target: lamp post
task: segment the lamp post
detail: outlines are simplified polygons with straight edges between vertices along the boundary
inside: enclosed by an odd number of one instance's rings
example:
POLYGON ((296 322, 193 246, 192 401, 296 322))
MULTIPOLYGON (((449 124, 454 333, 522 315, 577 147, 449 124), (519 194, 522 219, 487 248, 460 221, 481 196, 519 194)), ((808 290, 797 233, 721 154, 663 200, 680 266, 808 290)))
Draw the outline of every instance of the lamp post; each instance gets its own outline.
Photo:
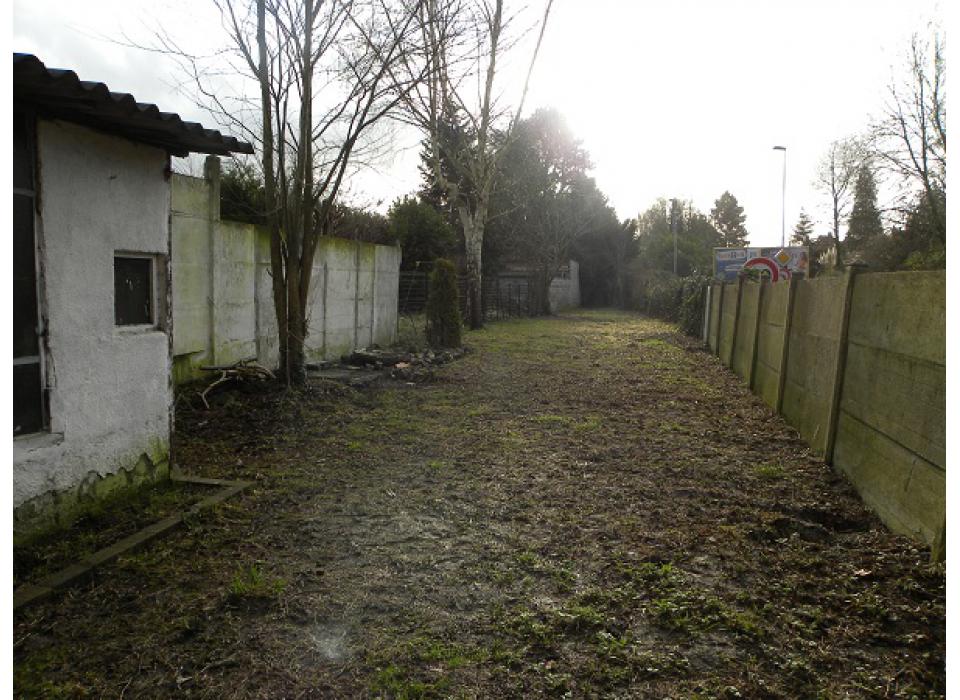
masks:
POLYGON ((781 243, 781 248, 785 247, 785 201, 786 179, 786 147, 782 146, 774 146, 772 150, 778 150, 783 152, 783 164, 782 187, 782 220, 781 243))
POLYGON ((677 205, 677 199, 671 199, 670 202, 671 206, 670 215, 670 226, 673 237, 674 250, 673 263, 673 272, 676 277, 677 273, 678 252, 677 239, 676 213, 677 205))

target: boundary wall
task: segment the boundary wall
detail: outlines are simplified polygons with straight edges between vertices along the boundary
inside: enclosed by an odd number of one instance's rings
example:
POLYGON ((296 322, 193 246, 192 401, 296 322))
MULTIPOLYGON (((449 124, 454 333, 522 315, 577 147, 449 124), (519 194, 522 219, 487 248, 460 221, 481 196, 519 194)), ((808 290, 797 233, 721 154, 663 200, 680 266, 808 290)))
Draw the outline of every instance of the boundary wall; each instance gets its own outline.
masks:
POLYGON ((945 311, 945 271, 858 273, 850 267, 844 275, 776 282, 743 280, 710 285, 704 324, 707 347, 773 409, 782 414, 825 462, 835 467, 849 478, 863 499, 891 529, 931 545, 933 559, 944 558, 946 497, 945 482, 945 311))
MULTIPOLYGON (((269 232, 263 227, 220 219, 219 158, 207 158, 204 177, 172 176, 171 234, 172 238, 173 373, 175 384, 203 377, 202 365, 221 365, 252 357, 271 369, 278 364, 278 336, 272 293, 269 232)), ((388 346, 397 341, 400 248, 323 236, 317 246, 308 305, 308 333, 304 347, 308 362, 337 358, 354 349, 373 345, 388 346)))

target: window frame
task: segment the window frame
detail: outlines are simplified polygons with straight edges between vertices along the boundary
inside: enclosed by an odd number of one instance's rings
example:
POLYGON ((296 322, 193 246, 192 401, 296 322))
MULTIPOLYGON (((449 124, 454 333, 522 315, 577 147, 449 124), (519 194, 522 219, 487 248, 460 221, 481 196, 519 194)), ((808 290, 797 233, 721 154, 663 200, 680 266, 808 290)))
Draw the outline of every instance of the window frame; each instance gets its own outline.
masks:
MULTIPOLYGON (((13 197, 20 196, 29 198, 31 205, 31 240, 33 252, 34 281, 36 312, 37 355, 11 356, 13 367, 37 364, 39 378, 40 428, 30 432, 14 433, 14 440, 20 440, 51 433, 51 423, 48 378, 46 339, 47 335, 43 269, 40 240, 39 181, 37 150, 37 115, 33 109, 15 108, 13 112, 15 139, 17 120, 24 126, 27 154, 30 166, 31 188, 17 187, 12 181, 13 197)), ((14 415, 17 407, 14 402, 14 415)), ((12 152, 11 156, 15 159, 16 155, 12 152)))
POLYGON ((150 264, 149 272, 150 276, 149 288, 150 292, 150 321, 147 323, 117 324, 116 319, 117 302, 116 295, 116 287, 114 283, 113 310, 113 323, 115 331, 119 333, 159 330, 164 330, 164 316, 161 310, 162 299, 160 293, 160 276, 165 273, 163 268, 164 260, 161 254, 124 250, 115 250, 113 256, 113 263, 114 275, 116 275, 116 260, 121 259, 148 260, 150 264))

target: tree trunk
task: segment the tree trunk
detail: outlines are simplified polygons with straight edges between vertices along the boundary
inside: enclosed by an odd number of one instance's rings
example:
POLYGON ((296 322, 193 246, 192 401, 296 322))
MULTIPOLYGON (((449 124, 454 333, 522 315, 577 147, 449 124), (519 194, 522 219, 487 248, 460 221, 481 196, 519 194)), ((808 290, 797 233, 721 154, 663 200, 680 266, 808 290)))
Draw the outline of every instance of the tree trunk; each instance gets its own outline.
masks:
POLYGON ((270 232, 270 254, 274 308, 277 322, 279 344, 278 351, 281 376, 286 376, 285 371, 288 365, 285 341, 288 335, 287 312, 282 238, 277 209, 276 177, 274 167, 274 150, 270 80, 266 43, 265 12, 265 0, 257 0, 257 11, 258 78, 261 90, 261 113, 263 125, 263 141, 262 163, 264 174, 267 224, 270 232))
POLYGON ((460 205, 459 212, 464 233, 466 260, 467 286, 467 316, 470 328, 475 330, 483 327, 482 290, 482 246, 484 227, 485 211, 480 209, 472 214, 467 211, 465 206, 460 205))

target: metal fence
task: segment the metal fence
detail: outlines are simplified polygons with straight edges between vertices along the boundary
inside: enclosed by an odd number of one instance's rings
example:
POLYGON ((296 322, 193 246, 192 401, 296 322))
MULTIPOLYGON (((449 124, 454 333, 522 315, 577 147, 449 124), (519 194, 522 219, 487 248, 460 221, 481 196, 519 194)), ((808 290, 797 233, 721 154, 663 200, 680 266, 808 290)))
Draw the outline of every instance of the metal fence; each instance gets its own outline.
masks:
MULTIPOLYGON (((525 276, 509 275, 488 276, 483 281, 482 301, 485 320, 500 320, 530 315, 529 282, 525 276)), ((429 289, 429 273, 422 271, 400 271, 398 303, 399 314, 410 315, 423 312, 425 308, 429 289)), ((466 276, 458 274, 458 286, 461 312, 466 318, 467 294, 466 276)))

